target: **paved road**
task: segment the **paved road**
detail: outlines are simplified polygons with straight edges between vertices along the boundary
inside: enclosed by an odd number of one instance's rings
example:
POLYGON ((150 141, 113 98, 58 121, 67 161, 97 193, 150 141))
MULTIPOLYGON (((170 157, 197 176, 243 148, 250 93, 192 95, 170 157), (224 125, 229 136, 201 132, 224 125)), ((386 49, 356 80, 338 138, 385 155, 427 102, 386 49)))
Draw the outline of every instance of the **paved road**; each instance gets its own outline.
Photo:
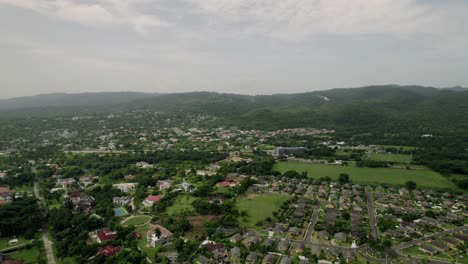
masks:
POLYGON ((464 229, 467 229, 468 227, 467 225, 464 225, 440 232, 436 233, 432 235, 413 240, 408 242, 404 242, 400 244, 393 246, 392 249, 397 251, 414 246, 426 240, 430 239, 437 238, 450 234, 460 231, 464 229))
POLYGON ((379 236, 376 219, 375 216, 375 209, 373 204, 373 200, 372 193, 366 191, 367 203, 367 210, 368 210, 370 226, 371 230, 371 234, 374 239, 378 239, 380 237, 379 236))
POLYGON ((315 207, 307 230, 303 241, 306 243, 310 243, 310 241, 312 234, 314 230, 315 224, 316 224, 318 219, 321 206, 321 205, 320 201, 319 204, 315 207))
MULTIPOLYGON (((56 264, 55 258, 53 254, 52 247, 52 243, 48 238, 48 236, 47 223, 43 223, 42 228, 42 236, 46 253, 48 264, 56 264)), ((34 192, 35 196, 39 201, 39 206, 43 206, 44 210, 45 211, 47 207, 43 198, 40 194, 39 191, 38 183, 36 181, 34 184, 34 192)))

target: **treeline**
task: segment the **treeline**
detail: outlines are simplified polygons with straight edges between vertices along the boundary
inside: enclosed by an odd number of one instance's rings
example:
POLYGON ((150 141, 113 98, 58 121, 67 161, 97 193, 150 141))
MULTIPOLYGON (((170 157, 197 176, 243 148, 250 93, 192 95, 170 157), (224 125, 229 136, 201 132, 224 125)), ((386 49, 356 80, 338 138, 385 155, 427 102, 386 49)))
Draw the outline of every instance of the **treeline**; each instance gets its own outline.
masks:
POLYGON ((37 203, 37 200, 30 198, 22 198, 6 204, 0 206, 0 237, 24 236, 28 239, 32 239, 34 236, 37 230, 41 228, 43 217, 37 203))

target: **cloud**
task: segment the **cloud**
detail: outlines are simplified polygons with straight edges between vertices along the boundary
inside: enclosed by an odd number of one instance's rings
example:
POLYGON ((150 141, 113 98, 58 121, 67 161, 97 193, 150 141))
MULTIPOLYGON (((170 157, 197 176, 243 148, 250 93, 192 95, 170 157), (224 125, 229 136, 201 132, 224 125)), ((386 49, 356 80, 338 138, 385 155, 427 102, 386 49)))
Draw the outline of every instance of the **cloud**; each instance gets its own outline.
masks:
MULTIPOLYGON (((280 0, 187 0, 204 12, 227 22, 242 25, 247 25, 244 32, 251 34, 265 34, 282 39, 301 40, 315 34, 333 34, 348 35, 371 34, 389 34, 403 36, 416 33, 429 34, 444 34, 444 28, 440 26, 440 22, 445 20, 452 21, 455 19, 441 9, 429 4, 415 0, 280 0)), ((462 21, 458 21, 457 27, 463 27, 462 21)))
POLYGON ((117 25, 130 25, 138 33, 146 35, 151 28, 163 27, 168 26, 168 23, 155 15, 142 13, 135 7, 141 3, 149 3, 149 0, 98 0, 91 3, 75 0, 0 0, 0 4, 5 4, 35 11, 39 13, 78 23, 89 26, 94 26, 99 27, 117 25))

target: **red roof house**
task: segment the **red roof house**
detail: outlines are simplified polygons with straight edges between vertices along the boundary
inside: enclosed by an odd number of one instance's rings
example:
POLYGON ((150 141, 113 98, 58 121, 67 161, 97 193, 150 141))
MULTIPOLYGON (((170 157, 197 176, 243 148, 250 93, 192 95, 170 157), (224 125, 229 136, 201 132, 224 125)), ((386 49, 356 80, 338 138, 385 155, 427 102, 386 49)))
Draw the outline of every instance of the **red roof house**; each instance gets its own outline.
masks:
POLYGON ((116 246, 114 247, 109 245, 103 248, 101 248, 98 250, 98 254, 105 255, 107 257, 113 256, 119 253, 121 250, 122 249, 121 246, 116 246))
POLYGON ((97 239, 98 243, 100 243, 111 240, 115 238, 117 234, 118 233, 107 228, 98 233, 97 236, 98 237, 97 239))

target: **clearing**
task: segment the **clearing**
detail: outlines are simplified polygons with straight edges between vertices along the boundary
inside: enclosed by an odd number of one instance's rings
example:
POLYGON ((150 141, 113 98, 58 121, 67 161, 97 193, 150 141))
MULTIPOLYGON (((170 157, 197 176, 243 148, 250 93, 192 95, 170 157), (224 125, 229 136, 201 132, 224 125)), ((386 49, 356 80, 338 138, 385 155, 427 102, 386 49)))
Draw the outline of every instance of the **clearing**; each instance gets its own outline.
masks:
POLYGON ((414 169, 410 170, 391 168, 376 168, 358 167, 351 163, 347 166, 342 166, 306 163, 298 162, 277 162, 272 169, 283 173, 290 170, 294 170, 300 173, 305 171, 308 172, 308 176, 316 179, 328 176, 336 181, 341 173, 349 174, 352 182, 363 184, 385 184, 402 185, 411 180, 417 183, 419 187, 443 189, 448 188, 458 190, 458 188, 451 182, 439 174, 426 168, 422 169, 414 169))
POLYGON ((248 217, 244 220, 240 219, 241 223, 245 224, 245 227, 255 229, 259 228, 255 225, 258 221, 265 220, 265 218, 269 217, 273 218, 273 212, 278 210, 283 203, 291 198, 291 195, 281 194, 261 194, 251 193, 245 195, 241 197, 237 200, 237 209, 241 212, 245 210, 248 214, 248 217))

